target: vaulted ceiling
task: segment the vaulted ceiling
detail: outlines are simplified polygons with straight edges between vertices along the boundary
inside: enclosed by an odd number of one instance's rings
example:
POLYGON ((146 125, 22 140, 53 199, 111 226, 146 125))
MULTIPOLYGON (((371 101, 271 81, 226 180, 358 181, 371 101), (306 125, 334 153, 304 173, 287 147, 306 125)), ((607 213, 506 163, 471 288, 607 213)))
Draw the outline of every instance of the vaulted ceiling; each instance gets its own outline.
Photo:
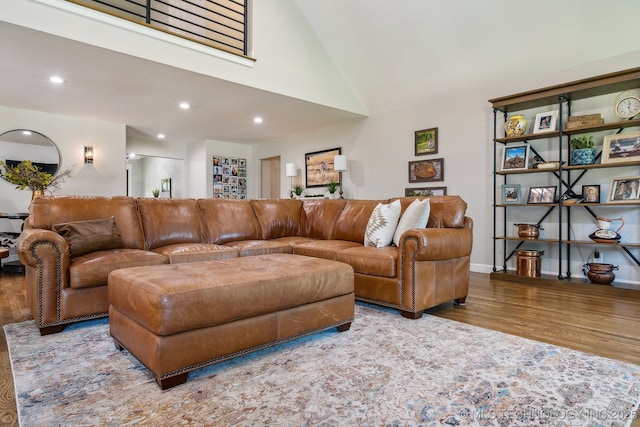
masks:
MULTIPOLYGON (((492 85, 503 80, 572 67, 580 64, 638 51, 637 22, 640 17, 640 3, 636 0, 539 0, 532 2, 505 0, 476 1, 472 0, 271 0, 293 1, 370 115, 437 99, 480 85, 492 85)), ((205 76, 10 24, 0 21, 0 105, 129 124, 132 136, 143 138, 157 128, 171 134, 174 142, 185 142, 212 139, 243 143, 259 143, 360 116, 352 113, 205 76), (175 113, 158 102, 158 86, 178 97, 188 92, 196 99, 219 99, 220 103, 212 110, 192 112, 182 120, 175 120, 175 113), (61 98, 45 81, 34 85, 34 75, 53 68, 63 63, 77 84, 61 98), (268 125, 259 129, 245 125, 248 111, 268 110, 274 118, 268 125)))

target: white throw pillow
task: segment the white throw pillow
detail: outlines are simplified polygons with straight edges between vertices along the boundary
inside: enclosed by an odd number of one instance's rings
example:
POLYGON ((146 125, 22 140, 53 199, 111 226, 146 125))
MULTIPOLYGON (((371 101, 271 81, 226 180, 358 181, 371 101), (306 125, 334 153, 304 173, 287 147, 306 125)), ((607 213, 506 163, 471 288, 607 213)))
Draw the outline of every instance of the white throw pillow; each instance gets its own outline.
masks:
POLYGON ((400 219, 393 238, 393 242, 397 247, 402 234, 407 230, 415 228, 425 228, 427 224, 430 213, 430 199, 427 198, 422 200, 416 199, 407 208, 400 219))
POLYGON ((366 229, 364 239, 364 245, 369 246, 384 247, 390 245, 399 220, 401 209, 400 201, 397 200, 389 204, 385 204, 379 203, 374 209, 369 219, 366 229))

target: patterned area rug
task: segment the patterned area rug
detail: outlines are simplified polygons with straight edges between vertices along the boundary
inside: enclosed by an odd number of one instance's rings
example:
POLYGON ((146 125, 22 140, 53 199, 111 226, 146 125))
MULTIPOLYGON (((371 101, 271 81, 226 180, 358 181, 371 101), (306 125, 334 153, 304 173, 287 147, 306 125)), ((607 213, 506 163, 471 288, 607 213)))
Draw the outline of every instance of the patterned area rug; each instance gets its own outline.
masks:
POLYGON ((620 362, 427 315, 418 320, 404 319, 395 311, 357 303, 355 321, 348 332, 327 331, 192 372, 186 384, 161 392, 149 372, 126 351, 118 352, 108 334, 108 320, 104 319, 69 326, 60 334, 40 337, 32 321, 4 326, 9 345, 21 426, 154 425, 267 426, 435 426, 439 425, 524 426, 628 426, 637 412, 640 389, 640 366, 620 362))

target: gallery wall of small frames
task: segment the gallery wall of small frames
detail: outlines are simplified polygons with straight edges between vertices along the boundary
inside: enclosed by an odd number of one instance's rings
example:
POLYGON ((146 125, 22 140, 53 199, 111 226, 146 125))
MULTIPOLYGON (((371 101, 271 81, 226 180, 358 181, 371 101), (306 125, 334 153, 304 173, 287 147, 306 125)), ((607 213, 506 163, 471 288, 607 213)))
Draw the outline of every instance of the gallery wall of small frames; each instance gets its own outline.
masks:
POLYGON ((243 158, 213 155, 213 197, 217 198, 234 199, 247 199, 247 160, 243 158))

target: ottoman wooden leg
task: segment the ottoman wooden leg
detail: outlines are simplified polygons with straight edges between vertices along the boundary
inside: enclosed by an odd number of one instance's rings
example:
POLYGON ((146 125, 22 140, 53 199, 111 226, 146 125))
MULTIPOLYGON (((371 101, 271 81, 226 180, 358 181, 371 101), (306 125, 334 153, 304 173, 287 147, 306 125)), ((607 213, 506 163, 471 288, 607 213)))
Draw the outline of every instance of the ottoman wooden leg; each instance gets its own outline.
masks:
POLYGON ((165 390, 173 387, 179 385, 186 383, 188 377, 188 373, 183 373, 177 375, 166 378, 161 379, 161 378, 156 377, 156 381, 162 390, 165 390))
POLYGON ((344 332, 350 329, 351 323, 352 322, 349 322, 338 326, 337 328, 338 332, 344 332))

